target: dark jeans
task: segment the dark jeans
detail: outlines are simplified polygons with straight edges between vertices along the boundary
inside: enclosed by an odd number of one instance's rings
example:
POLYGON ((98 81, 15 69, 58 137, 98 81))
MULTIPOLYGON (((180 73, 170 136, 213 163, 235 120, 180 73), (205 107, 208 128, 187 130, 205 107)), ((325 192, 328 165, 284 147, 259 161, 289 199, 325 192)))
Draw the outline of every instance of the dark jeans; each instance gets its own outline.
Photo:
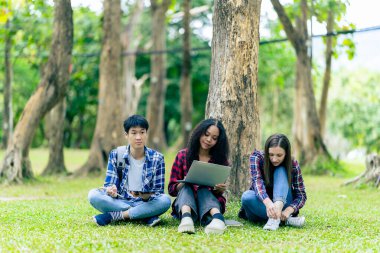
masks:
POLYGON ((192 217, 194 221, 199 220, 202 225, 206 225, 213 219, 209 213, 212 208, 216 208, 220 211, 220 204, 218 200, 208 188, 202 187, 200 186, 197 191, 196 196, 191 185, 186 183, 183 188, 179 192, 177 197, 173 204, 175 213, 181 219, 181 208, 185 205, 189 206, 192 211, 192 217))

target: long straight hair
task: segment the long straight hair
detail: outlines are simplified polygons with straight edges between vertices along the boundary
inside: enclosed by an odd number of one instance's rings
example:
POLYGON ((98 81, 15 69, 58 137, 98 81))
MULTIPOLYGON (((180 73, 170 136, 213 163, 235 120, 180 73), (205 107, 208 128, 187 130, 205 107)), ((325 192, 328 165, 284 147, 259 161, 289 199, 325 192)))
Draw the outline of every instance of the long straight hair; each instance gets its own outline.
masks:
POLYGON ((210 149, 209 153, 212 159, 213 163, 223 165, 227 164, 229 153, 229 145, 228 140, 225 129, 223 125, 220 120, 209 118, 211 119, 206 119, 200 122, 195 128, 192 133, 187 145, 188 150, 186 159, 187 167, 191 166, 193 160, 199 160, 200 139, 202 135, 206 134, 206 131, 212 126, 216 126, 219 130, 219 135, 216 144, 210 149))
POLYGON ((287 172, 288 182, 289 186, 291 183, 291 174, 293 166, 292 165, 291 146, 289 141, 287 137, 283 134, 273 134, 266 140, 264 154, 264 173, 265 181, 266 185, 272 185, 273 183, 273 176, 275 167, 273 165, 270 160, 269 153, 269 148, 277 147, 281 147, 285 152, 285 157, 283 161, 280 165, 284 166, 287 172))

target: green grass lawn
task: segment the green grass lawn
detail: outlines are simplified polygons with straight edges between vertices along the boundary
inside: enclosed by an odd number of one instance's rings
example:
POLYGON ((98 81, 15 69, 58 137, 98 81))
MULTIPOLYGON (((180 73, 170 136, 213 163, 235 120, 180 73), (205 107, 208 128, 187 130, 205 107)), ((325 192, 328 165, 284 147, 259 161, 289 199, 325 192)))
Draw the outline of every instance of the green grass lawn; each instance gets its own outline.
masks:
MULTIPOLYGON (((309 199, 300 213, 306 217, 306 226, 300 229, 281 226, 277 232, 262 231, 262 225, 252 224, 235 217, 240 207, 239 202, 228 202, 226 218, 241 221, 245 226, 228 228, 225 234, 218 236, 205 234, 202 228, 198 227, 195 235, 177 234, 177 227, 179 222, 171 218, 169 211, 162 216, 162 224, 154 228, 150 228, 138 222, 122 222, 104 227, 97 227, 90 218, 98 212, 87 203, 87 194, 89 189, 100 186, 103 181, 102 177, 77 178, 53 177, 41 178, 21 185, 3 186, 0 195, 0 252, 165 252, 378 252, 380 243, 380 205, 379 190, 368 187, 342 187, 341 185, 347 178, 305 176, 305 182, 309 199)), ((87 151, 66 150, 66 164, 70 172, 79 167, 87 157, 87 151)), ((46 150, 31 150, 32 163, 37 175, 47 163, 46 150)), ((175 154, 169 154, 165 158, 169 170, 175 154)), ((359 173, 363 166, 353 166, 349 174, 359 173)))

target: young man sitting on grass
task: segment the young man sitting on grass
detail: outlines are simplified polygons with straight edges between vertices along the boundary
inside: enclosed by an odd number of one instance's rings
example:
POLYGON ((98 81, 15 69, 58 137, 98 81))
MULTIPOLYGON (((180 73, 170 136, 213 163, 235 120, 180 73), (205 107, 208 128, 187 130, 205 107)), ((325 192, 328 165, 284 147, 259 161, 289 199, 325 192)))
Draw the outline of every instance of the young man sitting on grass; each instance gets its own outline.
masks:
POLYGON ((89 192, 88 197, 89 201, 93 207, 103 213, 93 217, 96 224, 100 226, 104 226, 109 224, 114 221, 125 220, 144 220, 150 226, 155 226, 160 220, 158 216, 166 212, 170 207, 171 202, 169 197, 164 194, 165 165, 164 158, 162 154, 145 146, 149 125, 147 121, 144 117, 137 115, 133 115, 124 121, 125 136, 129 144, 127 147, 119 147, 110 152, 104 186, 99 189, 94 189, 89 192))

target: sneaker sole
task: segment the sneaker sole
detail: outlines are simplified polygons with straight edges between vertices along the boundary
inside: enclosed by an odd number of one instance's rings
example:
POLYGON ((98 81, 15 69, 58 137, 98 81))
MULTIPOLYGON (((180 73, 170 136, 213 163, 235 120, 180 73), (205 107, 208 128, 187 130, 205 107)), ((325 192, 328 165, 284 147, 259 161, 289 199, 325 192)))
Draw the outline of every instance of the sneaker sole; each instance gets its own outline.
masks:
POLYGON ((278 230, 278 228, 274 229, 268 228, 263 228, 263 230, 270 231, 274 231, 278 230))
POLYGON ((185 226, 178 227, 178 232, 181 233, 193 234, 195 233, 195 229, 194 226, 190 225, 183 225, 185 226))
POLYGON ((95 217, 94 215, 92 218, 92 220, 97 226, 101 226, 97 223, 97 221, 95 217))
POLYGON ((225 227, 222 229, 214 228, 210 228, 206 227, 205 229, 205 233, 208 234, 223 234, 226 229, 226 227, 225 227))

